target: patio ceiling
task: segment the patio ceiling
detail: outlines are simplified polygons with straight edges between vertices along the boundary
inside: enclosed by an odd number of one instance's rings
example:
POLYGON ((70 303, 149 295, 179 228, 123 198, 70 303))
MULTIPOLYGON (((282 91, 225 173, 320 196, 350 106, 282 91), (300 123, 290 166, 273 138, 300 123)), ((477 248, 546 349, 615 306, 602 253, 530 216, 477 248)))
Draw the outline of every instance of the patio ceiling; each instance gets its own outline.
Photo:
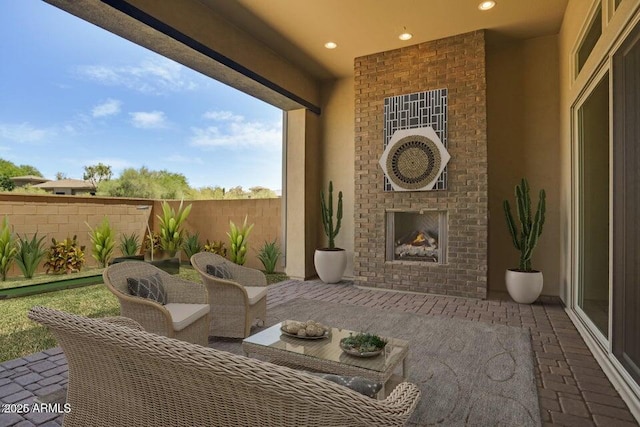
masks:
POLYGON ((232 23, 267 44, 277 53, 318 78, 322 79, 353 75, 353 58, 481 29, 488 29, 497 35, 523 39, 549 35, 558 33, 567 4, 567 0, 537 0, 533 3, 520 0, 497 0, 497 6, 483 13, 477 8, 481 0, 314 0, 297 1, 293 0, 200 0, 232 23), (399 41, 398 36, 405 29, 414 35, 410 41, 399 41), (326 49, 323 44, 332 40, 339 46, 332 50, 326 49))

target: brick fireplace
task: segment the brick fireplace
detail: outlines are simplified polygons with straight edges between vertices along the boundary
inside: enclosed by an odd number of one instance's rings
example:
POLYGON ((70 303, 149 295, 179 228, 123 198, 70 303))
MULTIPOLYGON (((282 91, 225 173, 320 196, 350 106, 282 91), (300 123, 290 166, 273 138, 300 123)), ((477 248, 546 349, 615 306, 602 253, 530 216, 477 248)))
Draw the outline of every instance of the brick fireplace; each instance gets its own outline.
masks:
MULTIPOLYGON (((358 58, 355 62, 355 135, 355 226, 354 273, 357 285, 481 298, 486 298, 487 286, 488 229, 485 40, 483 30, 358 58), (445 88, 448 92, 447 149, 451 157, 447 167, 445 184, 432 191, 390 191, 378 162, 384 148, 384 130, 383 107, 385 98, 445 88), (400 234, 410 241, 412 230, 405 231, 403 221, 416 221, 413 215, 428 212, 437 213, 437 220, 428 220, 439 227, 435 247, 431 240, 425 243, 423 259, 410 256, 416 243, 398 249, 400 234), (402 232, 393 234, 388 227, 392 217, 395 222, 393 228, 402 232)), ((435 239, 434 230, 413 239, 435 239)), ((432 226, 420 225, 413 228, 428 229, 432 226)), ((419 224, 426 224, 425 220, 417 220, 419 224)))

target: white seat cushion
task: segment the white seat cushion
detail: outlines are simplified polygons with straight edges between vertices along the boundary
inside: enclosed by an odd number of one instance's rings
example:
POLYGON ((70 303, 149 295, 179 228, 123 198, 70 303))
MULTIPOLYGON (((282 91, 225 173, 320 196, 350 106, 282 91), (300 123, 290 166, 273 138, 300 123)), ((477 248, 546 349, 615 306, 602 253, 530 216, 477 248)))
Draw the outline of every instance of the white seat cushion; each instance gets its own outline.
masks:
POLYGON ((203 316, 209 313, 210 309, 209 304, 170 303, 169 303, 163 306, 169 311, 171 316, 174 330, 179 332, 203 316))
POLYGON ((252 305, 256 304, 260 299, 266 296, 267 292, 267 287, 255 287, 245 286, 244 288, 248 294, 249 304, 252 305))

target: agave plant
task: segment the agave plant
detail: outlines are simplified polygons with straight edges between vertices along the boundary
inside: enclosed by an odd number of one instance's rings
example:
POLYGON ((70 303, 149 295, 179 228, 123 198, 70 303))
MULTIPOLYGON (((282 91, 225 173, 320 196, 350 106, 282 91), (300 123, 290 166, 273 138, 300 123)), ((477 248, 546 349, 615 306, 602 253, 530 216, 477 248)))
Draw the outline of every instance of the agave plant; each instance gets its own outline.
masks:
POLYGON ((2 227, 0 227, 0 279, 5 282, 7 273, 11 266, 17 251, 15 242, 15 238, 11 232, 8 220, 9 219, 5 216, 2 223, 2 227))
POLYGON ((203 247, 199 239, 199 233, 197 232, 194 234, 188 234, 184 242, 183 247, 186 256, 190 259, 193 255, 202 251, 203 247))
POLYGON ((94 231, 87 222, 87 225, 91 231, 89 235, 92 245, 92 257, 98 262, 101 267, 106 267, 113 253, 115 244, 114 234, 108 220, 105 216, 102 222, 94 231))
POLYGON ((46 236, 43 236, 38 239, 36 232, 30 240, 26 236, 22 237, 18 236, 17 252, 15 258, 16 263, 26 279, 32 278, 39 264, 45 256, 47 251, 44 247, 43 242, 46 236))
POLYGON ((162 205, 162 216, 158 216, 160 223, 160 240, 162 249, 168 252, 170 256, 175 256, 176 252, 181 248, 184 238, 183 224, 191 211, 192 205, 190 204, 183 208, 183 201, 181 201, 177 212, 165 201, 162 205))
POLYGON ((230 260, 238 265, 242 265, 246 262, 247 240, 250 233, 255 224, 247 225, 248 216, 245 216, 244 222, 242 226, 238 227, 230 220, 230 232, 226 234, 229 236, 231 248, 230 255, 230 260))
POLYGON ((119 247, 124 257, 125 256, 133 256, 137 255, 141 245, 139 239, 138 235, 134 232, 129 235, 123 234, 120 239, 120 245, 119 247))
POLYGON ((274 241, 270 242, 265 241, 264 245, 259 249, 257 257, 262 263, 265 269, 266 273, 270 274, 274 273, 277 262, 281 254, 280 248, 277 244, 275 238, 274 241))

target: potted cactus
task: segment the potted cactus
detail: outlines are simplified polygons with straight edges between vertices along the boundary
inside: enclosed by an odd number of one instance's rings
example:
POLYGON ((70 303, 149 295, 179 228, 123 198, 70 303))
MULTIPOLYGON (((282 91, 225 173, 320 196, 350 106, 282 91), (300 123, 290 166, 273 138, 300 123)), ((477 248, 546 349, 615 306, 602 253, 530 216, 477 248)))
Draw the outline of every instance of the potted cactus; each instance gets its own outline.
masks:
POLYGON ((328 247, 317 249, 314 255, 314 262, 317 274, 324 283, 336 283, 341 280, 345 270, 347 261, 345 249, 335 247, 335 238, 338 234, 340 230, 343 213, 342 196, 341 190, 338 195, 338 204, 336 214, 336 221, 334 225, 333 196, 333 185, 331 180, 329 186, 328 198, 325 198, 324 190, 321 193, 321 208, 323 227, 325 233, 328 238, 328 247))
POLYGON ((503 204, 507 225, 514 245, 520 253, 518 269, 507 269, 505 277, 507 290, 514 301, 527 304, 532 303, 540 296, 543 286, 543 276, 541 271, 533 270, 531 266, 531 257, 541 235, 545 220, 546 198, 545 190, 540 190, 538 203, 535 214, 532 218, 531 201, 528 182, 523 178, 515 188, 517 206, 516 210, 520 226, 518 227, 514 220, 509 202, 505 200, 503 204))

